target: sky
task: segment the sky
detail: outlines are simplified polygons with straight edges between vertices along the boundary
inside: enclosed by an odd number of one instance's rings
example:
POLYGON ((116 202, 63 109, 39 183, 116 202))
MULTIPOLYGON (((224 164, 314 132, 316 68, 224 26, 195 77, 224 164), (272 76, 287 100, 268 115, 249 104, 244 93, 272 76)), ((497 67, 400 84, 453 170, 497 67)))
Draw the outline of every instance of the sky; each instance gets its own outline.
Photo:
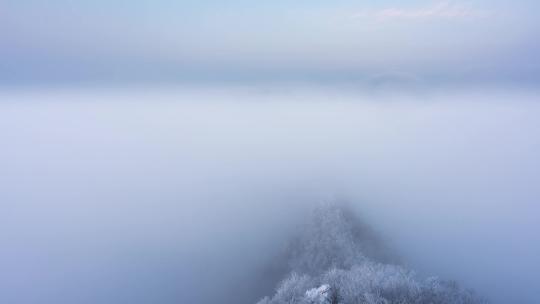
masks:
POLYGON ((139 0, 130 1, 16 0, 1 0, 0 5, 0 84, 37 84, 91 82, 110 84, 138 82, 151 83, 193 81, 201 82, 314 80, 319 82, 366 81, 385 75, 431 83, 475 83, 536 84, 540 78, 539 44, 540 26, 536 13, 540 5, 535 1, 482 0, 470 1, 389 1, 243 1, 239 0, 225 1, 205 0, 201 1, 139 0))

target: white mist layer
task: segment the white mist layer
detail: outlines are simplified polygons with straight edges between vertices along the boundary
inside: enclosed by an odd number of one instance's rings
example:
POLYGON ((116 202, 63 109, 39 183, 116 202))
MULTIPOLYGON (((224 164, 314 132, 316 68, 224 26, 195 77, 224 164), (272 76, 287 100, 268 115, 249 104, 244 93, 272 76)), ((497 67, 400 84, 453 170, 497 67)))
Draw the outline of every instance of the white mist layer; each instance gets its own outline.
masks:
POLYGON ((221 302, 252 303, 262 295, 270 294, 263 285, 244 292, 262 272, 266 265, 278 252, 309 205, 334 196, 349 201, 354 208, 420 275, 436 275, 461 282, 496 303, 535 303, 540 296, 540 207, 540 101, 535 93, 442 92, 423 95, 382 97, 346 93, 305 91, 301 92, 187 89, 183 90, 99 91, 74 91, 3 92, 0 97, 0 283, 0 302, 5 303, 216 303, 221 302))

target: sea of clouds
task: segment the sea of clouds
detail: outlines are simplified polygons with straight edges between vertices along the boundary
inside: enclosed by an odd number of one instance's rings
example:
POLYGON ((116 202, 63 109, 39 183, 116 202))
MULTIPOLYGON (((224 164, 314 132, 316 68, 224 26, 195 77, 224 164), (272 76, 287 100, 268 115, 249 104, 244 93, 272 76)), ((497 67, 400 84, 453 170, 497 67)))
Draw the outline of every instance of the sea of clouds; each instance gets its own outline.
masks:
POLYGON ((0 303, 252 303, 273 292, 276 274, 268 273, 268 266, 282 251, 287 240, 305 218, 314 203, 335 199, 349 202, 351 209, 376 231, 397 256, 421 277, 436 276, 457 281, 496 303, 535 303, 540 296, 540 205, 540 101, 536 92, 521 90, 443 90, 426 92, 362 93, 355 90, 309 88, 179 87, 171 88, 2 90, 0 97, 0 303))

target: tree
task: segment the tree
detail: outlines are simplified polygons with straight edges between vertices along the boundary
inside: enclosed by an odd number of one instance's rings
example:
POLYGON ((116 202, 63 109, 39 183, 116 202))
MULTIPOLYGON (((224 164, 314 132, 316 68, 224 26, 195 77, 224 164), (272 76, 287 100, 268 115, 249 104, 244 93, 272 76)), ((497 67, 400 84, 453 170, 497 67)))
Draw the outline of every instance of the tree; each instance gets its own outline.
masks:
POLYGON ((375 236, 368 228, 346 213, 342 207, 331 204, 324 204, 315 210, 312 218, 299 237, 295 238, 291 243, 288 257, 288 261, 291 272, 279 285, 274 296, 262 299, 258 304, 401 304, 477 304, 486 302, 471 291, 463 289, 455 282, 430 278, 419 281, 414 272, 395 264, 384 262, 388 260, 386 256, 381 257, 373 253, 382 253, 383 249, 375 236))

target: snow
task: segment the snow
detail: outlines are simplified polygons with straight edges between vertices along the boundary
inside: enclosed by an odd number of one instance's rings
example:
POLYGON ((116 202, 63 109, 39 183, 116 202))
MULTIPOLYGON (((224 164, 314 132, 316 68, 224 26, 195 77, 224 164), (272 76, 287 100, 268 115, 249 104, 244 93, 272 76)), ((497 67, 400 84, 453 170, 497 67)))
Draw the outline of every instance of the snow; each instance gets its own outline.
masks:
POLYGON ((305 296, 309 303, 320 304, 325 304, 330 303, 330 287, 328 284, 324 284, 320 286, 321 287, 311 289, 306 291, 305 296))

